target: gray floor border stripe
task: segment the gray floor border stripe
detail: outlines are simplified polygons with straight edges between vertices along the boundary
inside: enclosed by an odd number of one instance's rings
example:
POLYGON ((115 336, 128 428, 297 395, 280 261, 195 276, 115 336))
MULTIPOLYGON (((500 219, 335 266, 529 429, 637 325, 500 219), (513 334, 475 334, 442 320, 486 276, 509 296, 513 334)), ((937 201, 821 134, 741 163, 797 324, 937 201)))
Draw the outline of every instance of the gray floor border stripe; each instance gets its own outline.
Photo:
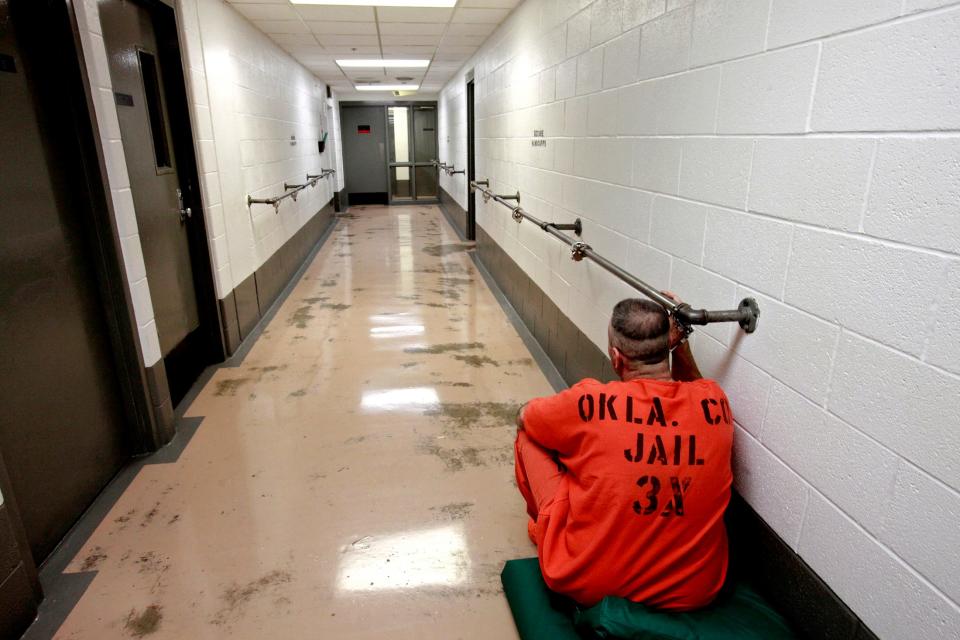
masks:
POLYGON ((40 569, 40 580, 45 596, 39 607, 37 618, 20 640, 46 640, 52 638, 74 608, 96 575, 96 571, 67 574, 63 572, 111 510, 142 469, 148 465, 175 462, 189 443, 203 420, 203 416, 187 417, 183 415, 217 370, 240 366, 258 338, 301 279, 335 229, 341 215, 334 214, 331 222, 277 298, 233 355, 223 362, 208 366, 176 408, 177 432, 169 444, 156 452, 130 461, 107 485, 74 525, 40 569))

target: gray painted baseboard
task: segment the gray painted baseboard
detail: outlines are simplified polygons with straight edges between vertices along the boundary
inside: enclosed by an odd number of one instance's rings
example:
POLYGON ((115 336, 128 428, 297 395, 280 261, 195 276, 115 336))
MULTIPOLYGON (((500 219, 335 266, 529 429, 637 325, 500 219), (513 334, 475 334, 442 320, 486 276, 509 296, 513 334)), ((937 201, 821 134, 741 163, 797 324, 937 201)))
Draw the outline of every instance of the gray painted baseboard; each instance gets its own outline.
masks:
POLYGON ((467 226, 467 212, 459 204, 443 187, 439 187, 438 195, 439 205, 445 216, 457 232, 459 237, 463 240, 466 236, 467 226))

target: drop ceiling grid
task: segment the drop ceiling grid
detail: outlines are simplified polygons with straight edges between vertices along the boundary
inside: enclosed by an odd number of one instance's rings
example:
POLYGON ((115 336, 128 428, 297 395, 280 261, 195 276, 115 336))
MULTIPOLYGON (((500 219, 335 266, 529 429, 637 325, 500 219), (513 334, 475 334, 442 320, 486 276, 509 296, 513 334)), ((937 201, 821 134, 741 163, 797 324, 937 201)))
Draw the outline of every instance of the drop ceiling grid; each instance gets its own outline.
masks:
POLYGON ((371 78, 378 75, 387 82, 396 77, 412 77, 417 85, 427 84, 423 91, 437 91, 509 14, 519 0, 461 0, 452 8, 313 5, 293 5, 287 0, 227 0, 233 7, 322 80, 337 88, 353 90, 360 78, 371 78), (345 70, 335 63, 336 59, 375 56, 382 58, 429 58, 429 66, 419 69, 374 68, 345 70))

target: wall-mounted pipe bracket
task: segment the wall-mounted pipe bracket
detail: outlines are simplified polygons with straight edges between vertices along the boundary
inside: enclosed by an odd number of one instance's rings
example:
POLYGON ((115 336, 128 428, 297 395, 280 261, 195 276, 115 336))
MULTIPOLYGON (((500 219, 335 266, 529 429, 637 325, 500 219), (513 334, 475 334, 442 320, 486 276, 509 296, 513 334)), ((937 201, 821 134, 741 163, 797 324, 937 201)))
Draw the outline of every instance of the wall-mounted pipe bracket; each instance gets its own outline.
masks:
POLYGON ((571 246, 571 256, 573 260, 579 262, 586 256, 586 252, 592 248, 582 241, 575 241, 571 246))
POLYGON ((564 231, 573 231, 578 236, 582 236, 582 222, 580 218, 576 218, 574 223, 544 223, 541 227, 545 232, 548 226, 557 230, 564 231))

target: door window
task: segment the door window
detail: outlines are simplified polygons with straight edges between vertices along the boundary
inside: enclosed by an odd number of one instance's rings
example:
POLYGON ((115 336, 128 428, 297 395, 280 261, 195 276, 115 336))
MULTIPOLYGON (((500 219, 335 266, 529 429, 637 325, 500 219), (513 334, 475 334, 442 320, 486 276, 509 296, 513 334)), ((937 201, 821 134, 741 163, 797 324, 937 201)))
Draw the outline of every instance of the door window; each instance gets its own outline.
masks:
POLYGON ((161 95, 158 71, 155 55, 143 50, 138 50, 137 52, 144 88, 144 92, 157 170, 161 173, 172 171, 171 156, 165 117, 161 95))
POLYGON ((436 106, 417 105, 415 106, 387 106, 387 120, 390 187, 390 200, 435 199, 438 193, 438 180, 437 169, 432 163, 437 153, 436 124, 436 106))

